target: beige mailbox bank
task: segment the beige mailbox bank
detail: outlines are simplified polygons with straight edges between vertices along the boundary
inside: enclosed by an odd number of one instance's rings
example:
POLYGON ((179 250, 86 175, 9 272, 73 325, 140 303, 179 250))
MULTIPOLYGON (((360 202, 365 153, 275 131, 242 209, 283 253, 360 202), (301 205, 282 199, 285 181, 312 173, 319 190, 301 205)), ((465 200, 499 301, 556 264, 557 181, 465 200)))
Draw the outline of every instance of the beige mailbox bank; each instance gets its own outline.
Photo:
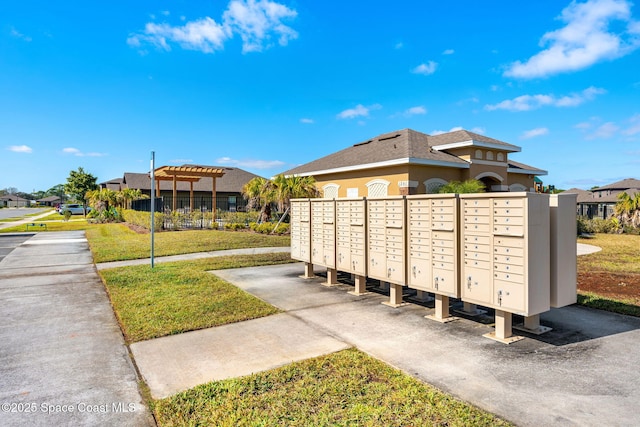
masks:
POLYGON ((427 318, 443 322, 458 319, 449 315, 449 298, 463 300, 466 312, 476 312, 476 305, 496 309, 496 331, 485 336, 508 344, 522 338, 512 335, 512 314, 522 315, 525 323, 518 328, 537 334, 550 330, 539 324, 539 315, 553 307, 562 307, 576 302, 575 195, 553 195, 519 192, 507 193, 413 195, 370 199, 295 199, 291 201, 291 256, 306 263, 304 277, 313 277, 313 264, 327 267, 327 285, 337 284, 337 271, 352 273, 355 279, 355 295, 365 294, 366 277, 389 284, 390 299, 385 304, 397 307, 402 304, 402 287, 406 286, 424 293, 434 293, 435 313, 427 318))

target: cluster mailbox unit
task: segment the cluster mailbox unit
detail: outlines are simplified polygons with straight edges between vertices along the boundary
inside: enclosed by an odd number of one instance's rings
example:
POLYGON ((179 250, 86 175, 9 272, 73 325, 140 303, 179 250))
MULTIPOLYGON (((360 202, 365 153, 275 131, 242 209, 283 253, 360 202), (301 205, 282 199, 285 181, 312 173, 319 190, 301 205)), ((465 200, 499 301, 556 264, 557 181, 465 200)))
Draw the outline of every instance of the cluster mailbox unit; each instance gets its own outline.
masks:
POLYGON ((539 315, 553 307, 562 307, 576 302, 575 195, 556 195, 516 192, 512 193, 440 194, 401 196, 380 198, 314 199, 295 199, 291 201, 291 258, 305 262, 305 277, 313 277, 313 264, 327 267, 327 285, 337 284, 337 270, 355 275, 355 295, 365 294, 366 277, 390 284, 390 299, 386 304, 396 307, 402 304, 402 286, 435 295, 435 314, 426 317, 443 322, 457 319, 449 315, 449 298, 458 298, 471 307, 477 305, 495 309, 496 321, 495 331, 486 336, 507 344, 521 338, 512 336, 512 314, 522 315, 525 319, 521 329, 534 333, 543 333, 550 329, 539 324, 539 315))

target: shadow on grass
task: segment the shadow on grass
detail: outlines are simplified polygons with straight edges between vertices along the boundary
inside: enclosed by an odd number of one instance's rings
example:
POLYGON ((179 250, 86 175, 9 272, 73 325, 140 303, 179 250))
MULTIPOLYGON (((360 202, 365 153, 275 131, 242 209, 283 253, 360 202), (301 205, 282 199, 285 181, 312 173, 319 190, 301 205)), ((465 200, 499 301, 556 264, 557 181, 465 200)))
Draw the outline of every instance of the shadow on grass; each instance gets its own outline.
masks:
POLYGON ((585 293, 579 293, 577 299, 578 304, 584 306, 630 316, 640 317, 640 306, 634 304, 629 302, 613 300, 593 293, 583 292, 585 293))

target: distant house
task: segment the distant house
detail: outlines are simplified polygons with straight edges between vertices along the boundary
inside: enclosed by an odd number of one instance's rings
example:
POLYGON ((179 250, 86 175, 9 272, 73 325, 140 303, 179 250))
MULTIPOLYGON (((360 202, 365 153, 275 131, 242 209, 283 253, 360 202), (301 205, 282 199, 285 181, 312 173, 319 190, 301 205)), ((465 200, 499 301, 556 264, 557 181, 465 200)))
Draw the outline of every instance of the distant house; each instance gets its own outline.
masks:
POLYGON ((60 196, 49 196, 41 199, 37 199, 36 201, 39 205, 50 206, 54 206, 62 202, 60 196))
MULTIPOLYGON (((242 187, 252 179, 259 176, 238 168, 194 165, 182 165, 186 167, 220 168, 224 170, 224 175, 216 179, 216 208, 225 211, 245 211, 246 203, 242 195, 242 187)), ((139 173, 125 172, 123 177, 114 179, 100 183, 100 188, 106 188, 116 191, 128 188, 133 189, 138 189, 148 196, 151 194, 151 182, 149 173, 139 173)), ((193 193, 196 208, 210 210, 212 201, 211 179, 203 178, 193 183, 193 193)), ((190 194, 191 190, 189 182, 177 182, 177 190, 176 205, 178 209, 185 209, 191 206, 190 194)), ((160 181, 160 196, 165 207, 171 207, 173 203, 173 183, 169 181, 160 181)))
POLYGON ((377 136, 369 140, 357 143, 350 147, 286 171, 283 175, 313 176, 324 197, 376 197, 380 196, 436 193, 440 187, 450 181, 479 180, 485 184, 487 191, 534 191, 541 186, 541 181, 535 182, 536 176, 547 175, 546 171, 509 159, 510 154, 521 151, 520 147, 468 131, 462 130, 432 136, 409 129, 404 129, 377 136))
POLYGON ((632 178, 628 178, 611 184, 595 188, 589 191, 573 188, 565 191, 565 193, 570 193, 577 194, 577 214, 590 219, 595 218, 601 218, 606 219, 613 216, 616 203, 619 201, 618 195, 625 192, 631 197, 635 197, 636 193, 640 192, 640 180, 632 178))
POLYGON ((13 194, 8 194, 0 197, 0 207, 26 207, 30 206, 31 200, 25 199, 13 194))

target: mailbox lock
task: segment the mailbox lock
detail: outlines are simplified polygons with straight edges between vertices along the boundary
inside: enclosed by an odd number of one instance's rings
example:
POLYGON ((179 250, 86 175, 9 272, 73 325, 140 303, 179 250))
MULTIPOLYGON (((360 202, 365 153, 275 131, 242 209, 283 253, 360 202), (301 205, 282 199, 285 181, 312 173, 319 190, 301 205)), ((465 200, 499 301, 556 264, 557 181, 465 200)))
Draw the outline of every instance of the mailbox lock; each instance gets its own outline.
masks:
POLYGON ((439 279, 440 278, 436 277, 434 279, 434 286, 436 290, 438 289, 439 279))
POLYGON ((469 275, 467 285, 469 290, 471 289, 472 283, 472 277, 470 276, 469 275))
POLYGON ((498 305, 500 305, 501 307, 502 299, 502 290, 499 290, 498 293, 498 305))

